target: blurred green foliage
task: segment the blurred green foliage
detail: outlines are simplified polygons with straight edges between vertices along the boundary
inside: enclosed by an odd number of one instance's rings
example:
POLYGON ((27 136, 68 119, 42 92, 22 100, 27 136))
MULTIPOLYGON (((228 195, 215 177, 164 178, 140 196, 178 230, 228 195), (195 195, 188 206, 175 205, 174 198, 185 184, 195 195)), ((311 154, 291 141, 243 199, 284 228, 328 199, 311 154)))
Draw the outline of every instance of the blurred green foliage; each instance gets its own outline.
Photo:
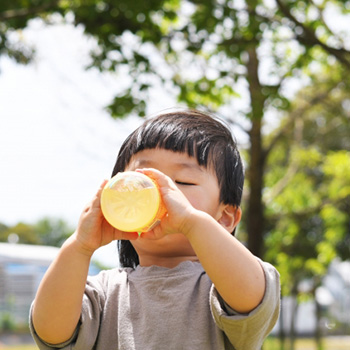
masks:
POLYGON ((62 244, 73 232, 72 228, 62 219, 48 218, 43 218, 34 223, 28 223, 20 222, 14 225, 10 225, 10 226, 0 223, 0 242, 8 242, 9 238, 16 239, 16 243, 25 244, 46 245, 60 247, 62 244))
POLYGON ((292 102, 290 111, 281 122, 280 126, 266 138, 274 139, 278 134, 278 139, 270 152, 266 169, 264 197, 267 225, 265 234, 266 240, 266 259, 274 263, 280 271, 284 296, 291 293, 298 294, 298 284, 305 279, 313 279, 313 289, 318 287, 330 264, 334 258, 348 259, 350 255, 350 148, 349 140, 350 130, 350 111, 347 105, 350 96, 348 83, 333 84, 333 78, 338 72, 325 69, 324 74, 314 79, 315 84, 302 90, 292 102), (295 116, 292 122, 289 116, 295 116))

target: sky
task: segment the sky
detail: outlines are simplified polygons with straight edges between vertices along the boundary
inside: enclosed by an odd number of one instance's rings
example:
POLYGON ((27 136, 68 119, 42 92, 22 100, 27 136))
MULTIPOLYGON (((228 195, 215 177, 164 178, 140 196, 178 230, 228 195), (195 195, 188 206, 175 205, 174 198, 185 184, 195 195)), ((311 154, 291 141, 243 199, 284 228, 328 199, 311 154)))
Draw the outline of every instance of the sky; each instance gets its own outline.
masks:
MULTIPOLYGON (((117 121, 111 118, 105 108, 123 83, 122 77, 100 73, 95 70, 85 71, 88 60, 88 54, 93 42, 84 37, 81 28, 75 28, 69 25, 44 26, 41 21, 34 21, 28 30, 24 31, 21 39, 27 44, 35 45, 36 53, 34 62, 27 66, 19 65, 7 58, 0 58, 0 222, 10 226, 20 222, 33 223, 45 217, 64 219, 74 228, 85 205, 90 201, 103 179, 110 177, 120 145, 127 136, 131 132, 142 122, 140 118, 132 117, 117 121)), ((171 106, 172 101, 170 97, 161 95, 149 110, 151 114, 171 106)))

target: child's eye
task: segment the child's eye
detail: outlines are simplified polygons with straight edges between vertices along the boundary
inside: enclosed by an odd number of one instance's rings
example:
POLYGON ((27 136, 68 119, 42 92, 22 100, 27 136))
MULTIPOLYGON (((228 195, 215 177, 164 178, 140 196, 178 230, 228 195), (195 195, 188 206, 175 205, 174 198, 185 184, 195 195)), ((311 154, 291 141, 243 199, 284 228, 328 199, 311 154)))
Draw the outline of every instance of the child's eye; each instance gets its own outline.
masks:
POLYGON ((191 186, 196 185, 193 183, 179 181, 175 181, 175 183, 180 185, 191 186))

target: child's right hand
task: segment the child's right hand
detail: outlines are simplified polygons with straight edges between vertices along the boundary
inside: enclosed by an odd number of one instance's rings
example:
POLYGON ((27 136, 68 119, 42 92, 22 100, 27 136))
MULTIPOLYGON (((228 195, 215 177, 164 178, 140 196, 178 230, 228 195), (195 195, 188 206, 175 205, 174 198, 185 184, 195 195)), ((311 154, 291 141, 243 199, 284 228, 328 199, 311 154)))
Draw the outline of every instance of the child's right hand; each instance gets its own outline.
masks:
POLYGON ((77 229, 73 235, 81 251, 86 254, 92 255, 95 250, 115 240, 134 240, 138 238, 138 232, 127 232, 119 231, 108 223, 104 217, 101 209, 100 200, 102 191, 108 180, 104 180, 93 199, 85 208, 80 217, 77 229))
POLYGON ((40 338, 49 343, 56 344, 64 342, 71 337, 78 324, 81 313, 82 303, 91 257, 95 250, 102 246, 107 244, 116 239, 134 239, 138 238, 138 233, 127 233, 117 230, 108 224, 101 211, 100 202, 101 193, 106 181, 104 181, 91 202, 87 205, 80 218, 76 231, 62 246, 59 253, 50 266, 40 284, 35 300, 32 318, 35 329, 40 338))

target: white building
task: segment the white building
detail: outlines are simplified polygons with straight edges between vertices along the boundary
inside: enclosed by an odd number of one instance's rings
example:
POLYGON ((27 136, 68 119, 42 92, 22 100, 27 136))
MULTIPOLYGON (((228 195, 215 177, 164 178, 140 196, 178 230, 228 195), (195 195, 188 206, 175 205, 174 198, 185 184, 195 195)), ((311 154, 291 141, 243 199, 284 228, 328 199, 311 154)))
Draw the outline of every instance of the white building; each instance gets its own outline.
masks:
MULTIPOLYGON (((322 318, 319 320, 322 331, 326 334, 335 330, 336 323, 340 322, 347 327, 345 328, 350 330, 350 261, 342 261, 336 257, 331 264, 326 275, 322 281, 322 285, 316 289, 316 298, 323 311, 322 318)), ((310 301, 302 302, 298 307, 295 320, 295 331, 297 335, 309 335, 314 334, 317 325, 316 312, 316 306, 314 301, 310 301)), ((283 328, 286 334, 290 333, 292 318, 292 310, 295 306, 292 297, 284 297, 282 301, 283 328)), ((312 281, 305 280, 300 285, 300 289, 306 291, 312 289, 312 281)), ((274 335, 278 333, 280 328, 280 323, 278 322, 273 331, 274 335)))
MULTIPOLYGON (((10 317, 11 321, 17 324, 26 324, 28 321, 29 309, 41 280, 46 270, 57 254, 60 249, 55 247, 6 243, 0 243, 0 323, 6 317, 10 317)), ((99 272, 98 267, 92 262, 90 266, 89 274, 93 275, 99 272)))

